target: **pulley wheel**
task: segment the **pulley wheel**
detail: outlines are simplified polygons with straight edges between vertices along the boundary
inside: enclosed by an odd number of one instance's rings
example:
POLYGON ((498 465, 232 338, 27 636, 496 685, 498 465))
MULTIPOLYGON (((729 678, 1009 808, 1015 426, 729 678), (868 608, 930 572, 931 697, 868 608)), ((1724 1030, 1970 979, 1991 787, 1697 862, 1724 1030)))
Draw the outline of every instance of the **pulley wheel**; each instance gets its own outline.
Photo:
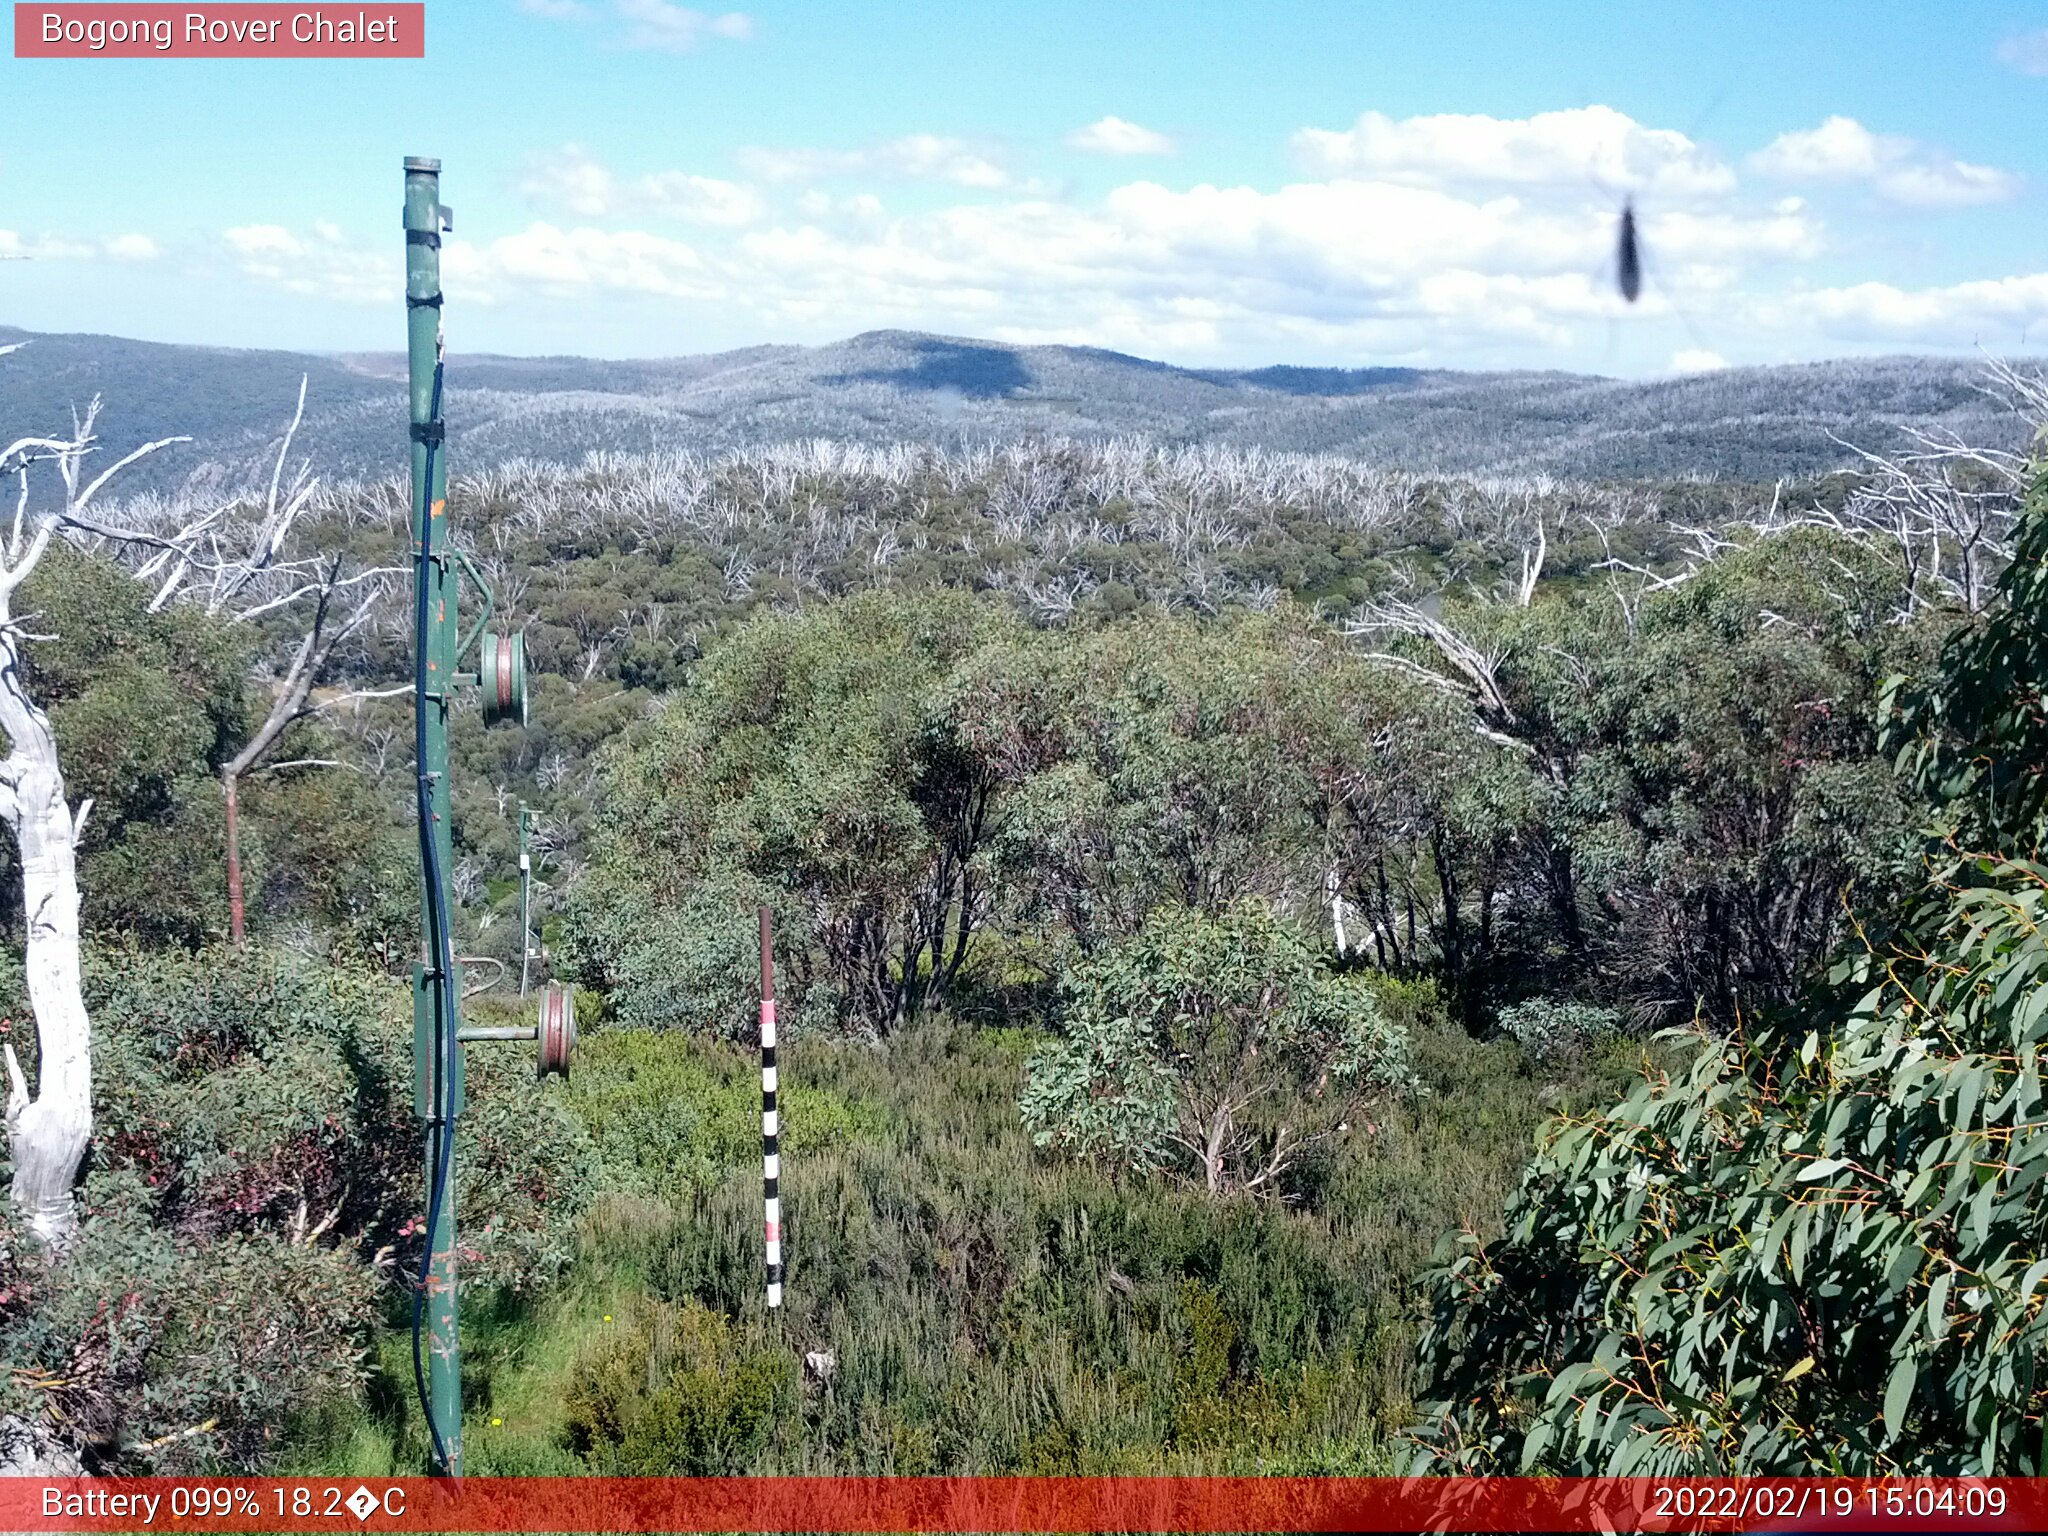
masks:
POLYGON ((525 726, 528 716, 528 698, 523 634, 503 634, 487 631, 480 637, 479 672, 484 721, 488 725, 507 723, 525 726))
POLYGON ((553 981, 540 992, 537 1043, 537 1075, 543 1077, 554 1072, 566 1078, 576 1038, 573 989, 567 984, 553 981))

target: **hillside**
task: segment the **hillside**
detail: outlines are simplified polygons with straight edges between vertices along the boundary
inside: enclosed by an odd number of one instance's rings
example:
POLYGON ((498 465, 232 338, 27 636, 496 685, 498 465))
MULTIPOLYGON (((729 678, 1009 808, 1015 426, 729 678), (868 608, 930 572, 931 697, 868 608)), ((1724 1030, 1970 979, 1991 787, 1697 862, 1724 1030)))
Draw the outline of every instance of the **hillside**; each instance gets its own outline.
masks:
MULTIPOLYGON (((1696 475, 1756 481, 1826 472, 1851 458, 1829 435, 1877 448, 1897 442, 1902 427, 1953 431, 1978 444, 2015 446, 2021 425, 1976 389, 1983 369, 1976 360, 1902 357, 1748 369, 1645 382, 1553 373, 1471 373, 1393 368, 1192 370, 1100 349, 1002 344, 886 330, 819 347, 770 346, 656 361, 454 355, 450 362, 450 431, 458 464, 469 467, 522 457, 573 462, 590 450, 722 449, 811 436, 847 441, 1012 441, 1036 436, 1111 437, 1339 454, 1393 468, 1655 480, 1696 475)), ((106 398, 105 441, 115 449, 170 432, 191 434, 195 450, 163 460, 162 474, 185 474, 206 461, 239 461, 278 429, 303 373, 311 378, 306 446, 329 476, 376 476, 400 462, 403 360, 399 354, 328 355, 179 346, 86 335, 45 335, 0 376, 0 416, 27 427, 68 420, 70 408, 98 392, 106 398)), ((29 333, 0 326, 0 342, 31 339, 29 333)))

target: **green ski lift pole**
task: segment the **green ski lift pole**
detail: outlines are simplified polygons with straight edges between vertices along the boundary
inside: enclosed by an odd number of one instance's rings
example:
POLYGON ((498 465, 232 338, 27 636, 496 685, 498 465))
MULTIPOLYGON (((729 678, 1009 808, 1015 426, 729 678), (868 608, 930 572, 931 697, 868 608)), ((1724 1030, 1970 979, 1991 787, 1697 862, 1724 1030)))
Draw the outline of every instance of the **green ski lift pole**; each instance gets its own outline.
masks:
POLYGON ((405 161, 405 217, 415 630, 415 738, 425 957, 414 972, 416 1109, 426 1123, 426 1249, 415 1300, 413 1358, 437 1475, 460 1476, 462 1455, 453 1154, 456 1120, 462 1108, 462 1053, 458 1044, 460 985, 454 961, 450 883, 453 850, 447 741, 457 650, 455 574, 448 550, 439 235, 451 221, 439 198, 439 160, 410 158, 405 161))
MULTIPOLYGON (((423 961, 414 968, 415 1110, 426 1125, 425 1250, 416 1281, 413 1339, 415 1376, 437 1476, 460 1476, 462 1455, 454 1162, 456 1122, 464 1106, 462 1044, 471 1041, 536 1041, 538 1075, 567 1074, 576 1036, 572 991, 558 982, 543 988, 535 1025, 462 1029, 460 961, 454 947, 451 875, 453 860, 448 738, 450 709, 457 685, 478 689, 485 724, 526 723, 528 701, 522 636, 485 629, 495 609, 492 593, 477 565, 452 542, 447 514, 440 235, 452 226, 451 212, 439 200, 439 160, 408 157, 404 166, 415 637, 415 729, 417 807, 422 876, 423 961), (458 628, 458 588, 466 577, 480 600, 479 616, 469 635, 458 628), (480 660, 475 672, 457 671, 472 649, 480 660)), ((526 817, 522 809, 522 920, 526 909, 526 817)))

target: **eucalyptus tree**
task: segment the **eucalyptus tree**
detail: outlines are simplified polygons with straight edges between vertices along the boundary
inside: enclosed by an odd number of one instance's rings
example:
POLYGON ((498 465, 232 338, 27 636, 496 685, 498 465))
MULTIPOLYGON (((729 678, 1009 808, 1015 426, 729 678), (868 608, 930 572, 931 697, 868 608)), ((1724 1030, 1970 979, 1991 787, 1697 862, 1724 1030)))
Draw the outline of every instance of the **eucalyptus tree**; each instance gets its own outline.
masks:
POLYGON ((1936 664, 1914 661, 1885 685, 1883 747, 1927 809, 1917 873, 1903 896, 1868 903, 1826 970, 1793 1003, 1750 1011, 1740 1034, 1706 1039, 1689 1068, 1652 1074, 1620 1105, 1553 1124, 1508 1206, 1502 1238, 1454 1235, 1431 1276, 1432 1318, 1422 1340, 1426 1461, 1460 1470, 1644 1475, 1759 1473, 2041 1475, 2048 1388, 2036 1367, 2048 1345, 2048 1206, 2039 1198, 2048 1158, 2040 1075, 2048 1028, 2040 915, 2048 873, 2048 745, 2038 683, 2048 662, 2048 472, 2037 470, 2008 565, 1983 622, 1956 631, 1936 664))
POLYGON ((1406 1033, 1388 1020, 1370 986, 1359 977, 1331 974, 1301 932, 1260 901, 1246 901, 1211 916, 1188 908, 1160 907, 1137 934, 1108 947, 1071 971, 1064 984, 1063 1037, 1031 1058, 1019 1106, 1039 1145, 1144 1171, 1159 1170, 1201 1185, 1208 1193, 1286 1197, 1304 1163, 1362 1124, 1369 1100, 1415 1089, 1406 1033))

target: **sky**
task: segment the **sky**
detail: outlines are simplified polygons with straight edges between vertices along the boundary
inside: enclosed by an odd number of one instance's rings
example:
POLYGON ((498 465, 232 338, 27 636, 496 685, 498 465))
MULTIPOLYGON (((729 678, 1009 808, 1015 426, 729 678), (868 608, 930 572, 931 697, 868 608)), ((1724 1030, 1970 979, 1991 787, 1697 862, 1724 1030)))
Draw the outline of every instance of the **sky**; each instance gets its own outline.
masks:
POLYGON ((668 0, 430 0, 424 60, 0 60, 0 257, 0 318, 5 324, 237 347, 390 351, 402 346, 401 159, 438 155, 457 223, 444 253, 451 350, 640 357, 826 341, 877 328, 1100 346, 1188 365, 1549 367, 1637 377, 1852 354, 2048 352, 2048 3, 1572 3, 1377 4, 1359 0, 742 1, 745 10, 695 10, 668 0), (1614 231, 1625 200, 1641 225, 1645 291, 1632 306, 1615 291, 1614 231))

